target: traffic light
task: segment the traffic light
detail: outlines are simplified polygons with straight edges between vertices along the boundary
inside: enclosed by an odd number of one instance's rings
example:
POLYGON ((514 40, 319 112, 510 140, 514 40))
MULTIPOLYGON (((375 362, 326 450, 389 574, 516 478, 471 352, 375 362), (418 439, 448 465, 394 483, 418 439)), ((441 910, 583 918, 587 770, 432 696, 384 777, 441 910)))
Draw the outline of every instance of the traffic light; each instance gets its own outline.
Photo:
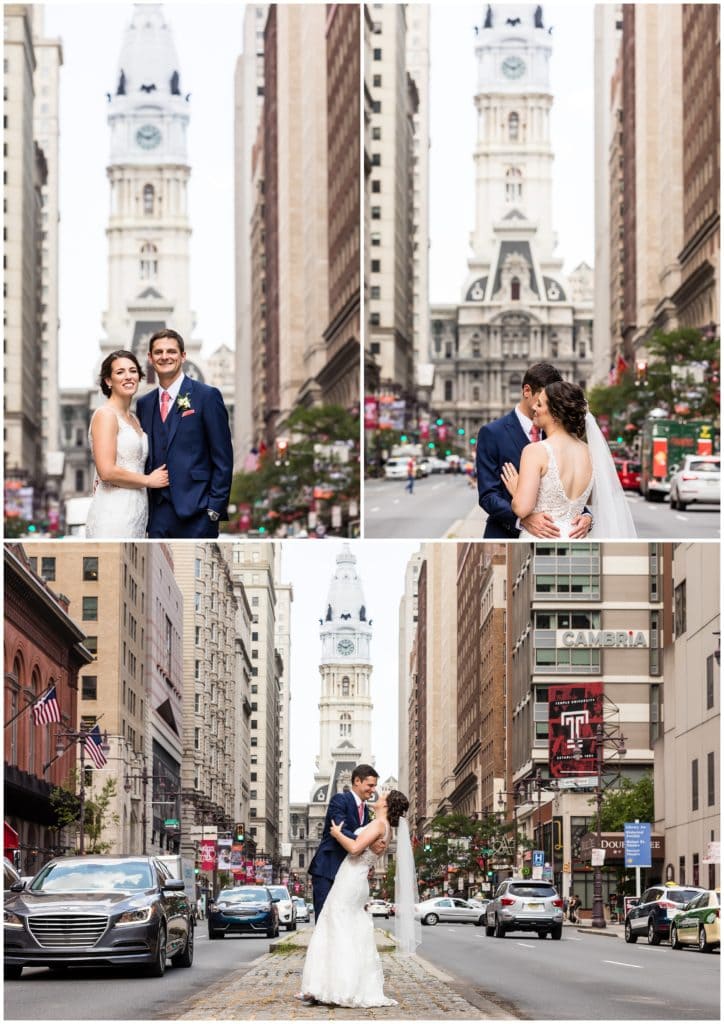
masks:
POLYGON ((457 431, 458 435, 463 436, 465 433, 465 429, 461 427, 457 431))
POLYGON ((490 880, 493 878, 494 874, 494 870, 490 868, 489 868, 486 873, 487 878, 490 880))
POLYGON ((400 437, 400 442, 402 443, 406 443, 408 439, 406 434, 402 434, 400 437))
POLYGON ((424 847, 424 851, 427 852, 431 851, 431 843, 429 842, 425 842, 424 847))
POLYGON ((445 423, 444 422, 443 418, 437 418, 436 420, 436 424, 437 426, 441 426, 445 423))
POLYGON ((469 438, 469 441, 470 445, 475 445, 476 443, 476 438, 473 436, 469 438))
POLYGON ((624 440, 625 439, 621 436, 618 436, 617 439, 617 443, 619 444, 623 444, 624 440))
POLYGON ((428 448, 430 449, 434 449, 435 447, 435 446, 434 442, 429 442, 428 444, 428 448))
POLYGON ((245 838, 245 827, 243 823, 236 823, 234 830, 234 841, 238 843, 243 843, 245 838))
POLYGON ((276 464, 279 465, 284 463, 288 460, 289 443, 288 438, 276 438, 276 464))

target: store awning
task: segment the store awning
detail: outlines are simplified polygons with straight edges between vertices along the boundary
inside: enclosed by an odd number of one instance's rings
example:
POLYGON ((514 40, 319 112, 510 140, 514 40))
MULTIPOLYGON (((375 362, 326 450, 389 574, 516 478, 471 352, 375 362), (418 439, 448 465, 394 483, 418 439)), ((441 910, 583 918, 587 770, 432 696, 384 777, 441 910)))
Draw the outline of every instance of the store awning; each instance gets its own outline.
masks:
POLYGON ((16 850, 19 846, 19 837, 16 831, 6 822, 4 822, 4 850, 16 850))

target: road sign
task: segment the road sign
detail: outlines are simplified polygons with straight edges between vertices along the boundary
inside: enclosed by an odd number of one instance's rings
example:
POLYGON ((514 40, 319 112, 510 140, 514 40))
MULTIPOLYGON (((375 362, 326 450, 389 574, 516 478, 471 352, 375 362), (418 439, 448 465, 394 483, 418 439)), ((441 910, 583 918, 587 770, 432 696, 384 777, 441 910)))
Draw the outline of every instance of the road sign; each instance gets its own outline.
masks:
POLYGON ((624 859, 625 867, 652 867, 651 852, 651 824, 647 822, 626 822, 624 826, 624 859))
POLYGON ((605 849, 601 848, 593 848, 591 851, 591 865, 594 867, 600 867, 604 865, 605 861, 605 849))
POLYGON ((545 856, 544 851, 540 850, 532 850, 532 867, 543 867, 545 862, 545 856))
POLYGON ((164 820, 164 827, 179 827, 180 823, 179 819, 172 818, 164 820))

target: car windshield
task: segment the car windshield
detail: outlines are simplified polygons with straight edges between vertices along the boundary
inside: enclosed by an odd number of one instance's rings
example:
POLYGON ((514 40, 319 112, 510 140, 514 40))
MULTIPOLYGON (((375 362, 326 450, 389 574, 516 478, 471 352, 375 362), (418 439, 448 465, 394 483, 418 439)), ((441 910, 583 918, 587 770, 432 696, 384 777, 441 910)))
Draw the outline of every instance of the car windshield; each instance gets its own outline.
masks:
POLYGON ((151 868, 148 863, 141 861, 123 861, 95 862, 91 860, 80 863, 76 862, 68 863, 59 862, 51 863, 35 878, 30 887, 31 892, 59 893, 68 892, 107 892, 113 890, 129 891, 150 889, 154 884, 151 868))
POLYGON ((510 895, 519 896, 547 898, 557 895, 555 889, 549 885, 530 883, 515 883, 510 885, 509 891, 510 895))
POLYGON ((273 896, 281 900, 288 900, 290 899, 288 891, 285 887, 274 886, 270 886, 269 888, 273 896))
POLYGON ((260 888, 246 889, 240 889, 224 890, 220 892, 217 901, 246 903, 261 902, 259 901, 268 902, 269 897, 265 889, 260 888))
POLYGON ((695 471, 701 473, 719 473, 720 469, 720 465, 718 461, 714 462, 713 461, 693 460, 689 464, 688 468, 692 471, 695 471))

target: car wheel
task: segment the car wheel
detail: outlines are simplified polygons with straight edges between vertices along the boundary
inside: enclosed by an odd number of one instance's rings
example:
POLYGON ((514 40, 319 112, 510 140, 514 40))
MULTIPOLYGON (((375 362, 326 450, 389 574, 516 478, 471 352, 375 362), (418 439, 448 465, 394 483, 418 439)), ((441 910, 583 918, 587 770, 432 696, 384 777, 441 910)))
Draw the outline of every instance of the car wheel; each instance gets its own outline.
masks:
POLYGON ((433 926, 437 924, 439 919, 437 914, 432 913, 428 913, 422 921, 427 925, 433 926))
POLYGON ((22 966, 14 965, 4 965, 4 980, 20 980, 22 973, 22 966))
POLYGON ((630 920, 626 920, 625 924, 624 933, 625 941, 628 943, 636 943, 638 936, 634 934, 632 929, 630 920))
POLYGON ((171 958, 172 964, 176 967, 187 968, 192 966, 194 955, 194 927, 190 922, 189 925, 186 942, 184 949, 171 958))
POLYGON ((475 922, 475 926, 481 927, 485 925, 485 917, 481 915, 475 922))
POLYGON ((167 936, 165 924, 162 923, 159 928, 158 940, 153 963, 148 966, 147 973, 153 977, 163 977, 166 969, 167 951, 167 936))
POLYGON ((678 930, 675 924, 672 924, 671 929, 670 942, 672 949, 681 949, 681 944, 678 935, 678 930))
POLYGON ((494 933, 496 938, 505 938, 505 929, 500 920, 496 917, 494 933))
POLYGON ((274 938, 278 936, 278 930, 273 926, 267 929, 266 934, 267 938, 274 938))
POLYGON ((488 925, 486 919, 485 928, 485 933, 487 937, 492 937, 495 933, 495 927, 488 925))
POLYGON ((705 930, 703 926, 700 926, 699 930, 698 939, 698 947, 701 952, 711 952, 712 947, 707 941, 705 930))
POLYGON ((562 938, 563 924, 554 926, 551 930, 551 938, 554 940, 559 940, 562 938))
POLYGON ((545 931, 539 931, 537 934, 539 939, 545 940, 547 936, 547 932, 545 931))
POLYGON ((648 924, 647 935, 647 940, 649 945, 656 945, 660 944, 661 939, 656 930, 654 920, 650 919, 648 924))
POLYGON ((223 938, 224 932, 209 927, 208 932, 208 936, 211 941, 216 939, 223 938))

